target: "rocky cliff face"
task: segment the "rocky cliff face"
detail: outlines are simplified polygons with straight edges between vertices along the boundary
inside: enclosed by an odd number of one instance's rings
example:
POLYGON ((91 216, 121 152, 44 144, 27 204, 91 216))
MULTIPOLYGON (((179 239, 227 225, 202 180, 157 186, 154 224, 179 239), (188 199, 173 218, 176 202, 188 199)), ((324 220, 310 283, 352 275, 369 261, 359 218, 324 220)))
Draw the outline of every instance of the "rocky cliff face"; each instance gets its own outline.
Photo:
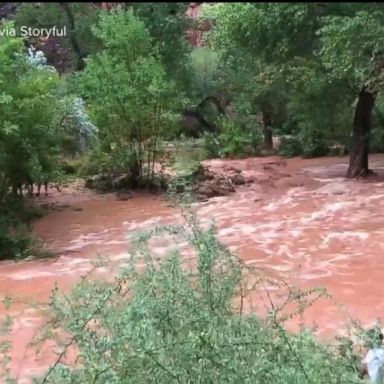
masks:
POLYGON ((37 49, 43 51, 47 59, 48 63, 56 68, 59 73, 63 73, 71 71, 73 69, 73 65, 69 51, 63 42, 63 39, 60 37, 51 37, 48 39, 40 39, 32 41, 31 42, 37 49))
POLYGON ((201 10, 201 5, 204 3, 190 3, 186 15, 190 18, 196 22, 195 28, 187 32, 187 37, 189 42, 195 47, 199 47, 204 45, 203 38, 204 33, 210 30, 211 26, 209 22, 205 21, 199 23, 198 20, 201 10))

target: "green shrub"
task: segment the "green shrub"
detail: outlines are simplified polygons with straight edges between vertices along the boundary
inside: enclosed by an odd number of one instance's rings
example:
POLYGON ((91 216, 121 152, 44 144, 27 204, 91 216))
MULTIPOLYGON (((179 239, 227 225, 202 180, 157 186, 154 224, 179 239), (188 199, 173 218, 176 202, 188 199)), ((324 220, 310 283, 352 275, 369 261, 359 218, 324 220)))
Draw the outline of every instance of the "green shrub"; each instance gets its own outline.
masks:
POLYGON ((79 176, 86 176, 106 173, 110 173, 112 174, 128 172, 133 167, 135 162, 132 154, 130 154, 128 150, 124 152, 122 151, 116 151, 112 150, 108 151, 104 151, 96 149, 90 153, 86 156, 82 157, 79 163, 79 176))
POLYGON ((224 118, 219 119, 220 133, 205 133, 204 138, 204 147, 209 157, 236 158, 257 153, 257 151, 262 141, 262 136, 260 130, 240 124, 235 120, 224 118))
POLYGON ((36 240, 31 233, 31 225, 32 221, 44 215, 44 211, 33 207, 27 204, 22 199, 14 199, 8 198, 0 208, 0 260, 9 259, 23 259, 31 255, 31 252, 36 243, 36 240))
POLYGON ((30 251, 33 244, 32 237, 31 238, 30 228, 23 223, 15 223, 11 218, 5 217, 0 218, 0 260, 19 259, 24 259, 30 256, 30 251))
POLYGON ((282 136, 280 139, 280 143, 278 149, 278 153, 283 156, 288 158, 300 156, 304 158, 312 158, 325 156, 329 154, 330 150, 328 145, 326 141, 319 131, 308 131, 306 132, 301 132, 301 133, 289 136, 282 136))
POLYGON ((244 155, 248 146, 250 145, 250 139, 249 135, 236 124, 237 123, 227 119, 222 119, 221 122, 222 130, 219 136, 220 146, 219 155, 222 157, 238 157, 244 155))
POLYGON ((300 156, 302 155, 303 151, 302 145, 300 141, 297 137, 293 136, 282 136, 280 139, 280 143, 278 149, 278 153, 283 156, 288 158, 300 156))
MULTIPOLYGON (((5 37, 0 38, 0 81, 1 85, 0 104, 0 114, 2 118, 0 125, 0 204, 2 203, 10 188, 22 183, 26 183, 30 178, 36 182, 51 177, 55 170, 58 144, 60 134, 55 123, 57 118, 58 108, 57 92, 60 80, 58 73, 50 67, 45 65, 45 57, 39 52, 27 56, 23 51, 23 39, 18 37, 5 37)), ((0 28, 12 28, 14 24, 0 22, 0 28)))
POLYGON ((302 150, 302 158, 312 158, 325 156, 329 154, 329 148, 326 141, 324 135, 320 131, 316 130, 305 130, 301 133, 300 138, 302 150))
POLYGON ((221 148, 220 142, 217 136, 217 134, 205 132, 203 138, 203 144, 208 158, 215 158, 220 156, 220 146, 221 148))

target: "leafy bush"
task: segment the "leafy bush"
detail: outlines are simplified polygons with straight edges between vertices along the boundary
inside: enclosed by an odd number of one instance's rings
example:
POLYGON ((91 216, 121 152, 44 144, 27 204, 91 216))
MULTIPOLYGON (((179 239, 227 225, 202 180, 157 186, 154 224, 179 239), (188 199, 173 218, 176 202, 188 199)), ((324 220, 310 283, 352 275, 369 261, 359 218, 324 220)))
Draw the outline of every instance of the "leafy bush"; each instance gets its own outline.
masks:
POLYGON ((278 149, 278 153, 283 156, 288 158, 292 157, 301 156, 303 152, 302 145, 300 141, 297 137, 293 136, 284 136, 280 137, 280 143, 278 149))
POLYGON ((20 199, 14 199, 8 198, 3 206, 0 207, 0 260, 7 259, 23 259, 30 256, 31 252, 37 241, 32 235, 30 225, 34 219, 41 217, 44 213, 44 212, 29 205, 20 199))
POLYGON ((243 130, 234 122, 227 119, 222 119, 221 122, 222 130, 219 136, 220 147, 219 154, 222 157, 237 157, 245 154, 247 147, 250 143, 250 138, 248 134, 243 130))
POLYGON ((208 158, 212 158, 219 157, 220 155, 220 149, 221 147, 220 142, 217 136, 219 136, 217 134, 209 133, 205 133, 203 137, 203 144, 208 158))
POLYGON ((320 131, 316 130, 310 130, 306 131, 304 129, 300 136, 301 145, 302 149, 302 158, 312 158, 325 156, 329 154, 329 148, 326 141, 324 135, 320 131))
POLYGON ((12 217, 4 216, 0 218, 0 260, 13 259, 23 259, 30 256, 30 250, 33 243, 31 235, 30 230, 27 225, 19 221, 12 217))
POLYGON ((278 153, 283 156, 289 158, 293 157, 300 156, 304 158, 311 158, 324 156, 328 155, 330 151, 329 147, 322 134, 317 131, 313 131, 309 130, 309 131, 298 133, 293 134, 295 135, 286 135, 280 137, 280 143, 278 149, 278 153))
POLYGON ((129 172, 134 163, 133 154, 128 151, 125 152, 117 150, 111 150, 110 152, 106 152, 98 148, 94 148, 91 152, 81 158, 79 169, 79 176, 85 176, 101 174, 114 173, 120 173, 129 172))
MULTIPOLYGON (((54 68, 47 66, 44 55, 40 52, 30 52, 27 56, 23 51, 23 42, 21 38, 3 37, 0 40, 0 82, 1 86, 0 101, 0 112, 2 119, 0 126, 0 259, 9 258, 23 258, 29 255, 34 242, 30 232, 30 224, 33 218, 32 214, 35 210, 28 207, 21 201, 10 199, 9 194, 11 189, 16 193, 18 189, 32 182, 37 183, 56 179, 58 171, 58 150, 60 134, 59 130, 55 123, 58 110, 57 90, 59 82, 59 78, 54 68)), ((12 24, 1 24, 1 27, 11 28, 12 24)))
POLYGON ((62 362, 63 353, 46 375, 44 382, 57 384, 118 383, 281 383, 360 383, 355 368, 347 357, 341 355, 334 349, 316 341, 309 330, 303 330, 297 335, 289 334, 284 328, 284 320, 302 311, 312 300, 321 295, 321 291, 290 291, 289 305, 297 304, 297 312, 287 313, 284 306, 271 307, 268 317, 257 316, 256 309, 245 310, 246 305, 265 282, 260 272, 245 266, 216 239, 214 226, 204 231, 191 220, 188 227, 160 228, 135 237, 131 262, 113 283, 85 278, 74 290, 70 297, 53 291, 51 306, 53 313, 50 336, 58 332, 58 340, 63 337, 63 329, 67 335, 62 345, 64 352, 73 346, 78 348, 79 363, 72 370, 62 362), (193 264, 187 255, 175 251, 160 260, 149 252, 148 241, 166 237, 171 245, 179 240, 188 241, 197 260, 193 264))
POLYGON ((225 158, 230 157, 240 157, 257 153, 257 151, 261 143, 262 139, 261 131, 253 126, 241 125, 235 120, 224 118, 219 119, 219 124, 221 128, 219 134, 205 133, 204 138, 204 147, 209 157, 220 157, 225 158))

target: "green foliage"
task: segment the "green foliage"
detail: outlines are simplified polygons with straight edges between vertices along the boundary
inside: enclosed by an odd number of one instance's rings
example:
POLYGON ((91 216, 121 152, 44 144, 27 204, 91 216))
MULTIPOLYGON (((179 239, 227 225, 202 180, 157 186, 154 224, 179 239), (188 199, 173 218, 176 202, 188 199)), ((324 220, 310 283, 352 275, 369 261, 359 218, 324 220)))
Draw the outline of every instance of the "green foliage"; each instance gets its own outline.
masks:
POLYGON ((375 325, 371 328, 367 330, 362 329, 364 328, 359 327, 357 332, 358 336, 366 348, 378 348, 382 342, 379 336, 382 332, 382 325, 380 320, 376 320, 375 325))
POLYGON ((51 165, 56 151, 58 136, 57 128, 54 123, 57 110, 56 92, 59 81, 57 73, 51 70, 32 65, 27 60, 26 56, 21 53, 22 47, 22 40, 17 38, 1 38, 0 43, 0 81, 2 88, 0 107, 2 122, 0 126, 0 146, 1 150, 0 161, 0 203, 2 202, 10 186, 14 187, 19 183, 26 183, 29 177, 36 182, 48 176, 52 172, 51 165))
POLYGON ((204 147, 209 157, 236 158, 257 153, 258 150, 262 141, 261 131, 256 124, 242 124, 242 122, 236 119, 230 119, 224 117, 217 119, 220 129, 219 133, 206 133, 204 136, 204 147))
POLYGON ((280 138, 280 142, 278 150, 279 154, 283 156, 288 158, 300 156, 303 154, 303 150, 302 145, 298 137, 292 136, 283 136, 281 137, 280 138))
MULTIPOLYGON (((246 312, 235 298, 242 294, 244 304, 250 300, 253 293, 240 281, 247 277, 259 282, 255 291, 265 283, 263 277, 255 270, 247 268, 216 239, 214 227, 204 231, 192 220, 188 227, 158 228, 154 231, 139 235, 135 241, 130 264, 113 283, 85 279, 77 286, 69 297, 53 292, 51 306, 53 313, 52 324, 57 331, 65 330, 69 337, 67 345, 76 345, 79 349, 79 364, 71 370, 60 359, 48 373, 44 382, 57 384, 70 383, 199 383, 253 383, 257 382, 276 383, 360 383, 355 368, 347 357, 342 356, 332 348, 317 342, 310 331, 304 330, 294 336, 285 331, 283 317, 280 313, 285 311, 284 307, 275 306, 268 317, 260 317, 252 310, 246 312), (169 255, 160 260, 150 253, 147 242, 153 237, 167 237, 171 243, 178 239, 187 240, 197 256, 195 267, 190 268, 188 258, 170 249, 169 255)), ((288 302, 294 306, 299 299, 302 307, 322 293, 315 291, 293 291, 288 302)))
POLYGON ((198 100, 202 100, 209 96, 211 96, 215 94, 217 90, 219 79, 218 80, 219 70, 218 56, 216 52, 206 47, 196 47, 191 53, 190 59, 191 61, 191 72, 193 76, 193 85, 192 89, 194 93, 193 99, 198 100))
POLYGON ((195 195, 196 189, 202 179, 205 175, 205 169, 200 161, 194 160, 190 160, 188 165, 181 168, 176 165, 175 169, 176 173, 169 182, 167 188, 167 197, 171 204, 178 204, 181 206, 189 206, 195 199, 195 195))
MULTIPOLYGON (((384 14, 377 4, 299 4, 291 5, 278 3, 262 4, 227 3, 203 6, 203 16, 214 22, 214 28, 207 38, 211 47, 219 53, 219 62, 225 62, 224 74, 227 87, 231 90, 233 99, 245 99, 250 102, 249 115, 267 111, 272 118, 272 129, 295 120, 297 137, 296 144, 283 143, 288 152, 307 156, 321 156, 329 153, 328 147, 338 144, 350 146, 350 127, 356 95, 365 86, 376 91, 380 89, 382 82, 382 37, 383 33, 382 22, 384 14)), ((374 130, 373 145, 381 140, 379 130, 374 130)))
POLYGON ((188 93, 191 86, 191 78, 188 66, 188 58, 191 48, 185 38, 185 32, 190 26, 191 22, 186 16, 186 11, 189 3, 170 2, 160 3, 147 2, 149 3, 131 3, 130 6, 136 16, 143 21, 153 41, 153 45, 166 72, 167 76, 175 82, 178 90, 188 93))
MULTIPOLYGON (((0 40, 0 83, 1 87, 0 102, 0 112, 2 119, 0 126, 0 213, 0 258, 20 258, 28 255, 31 243, 28 225, 31 221, 21 217, 24 211, 21 207, 9 212, 9 206, 15 207, 8 198, 11 188, 15 194, 20 188, 31 182, 51 181, 56 176, 58 148, 60 135, 59 130, 55 122, 58 111, 57 90, 59 82, 58 74, 51 68, 47 67, 36 61, 34 57, 28 57, 22 52, 23 44, 21 38, 3 37, 0 40)), ((7 26, 12 28, 12 23, 7 26)))
POLYGON ((227 119, 222 119, 221 122, 222 129, 220 134, 218 138, 220 143, 219 155, 222 157, 237 157, 241 155, 245 154, 247 145, 249 145, 249 138, 247 137, 245 132, 241 130, 239 126, 234 122, 227 119))
POLYGON ((321 131, 312 130, 312 127, 310 127, 305 130, 306 127, 302 127, 302 131, 293 135, 285 135, 280 137, 280 142, 278 150, 279 154, 287 158, 296 157, 300 156, 304 158, 312 158, 325 156, 330 154, 330 148, 321 131))
POLYGON ((381 63, 383 53, 382 44, 384 34, 383 21, 384 15, 382 10, 373 5, 373 9, 359 11, 350 16, 335 16, 326 18, 325 25, 319 30, 321 45, 318 55, 324 66, 330 75, 338 79, 346 79, 351 87, 358 91, 366 84, 374 89, 378 89, 382 83, 382 78, 381 63))
POLYGON ((206 151, 208 158, 212 158, 219 157, 220 149, 220 143, 218 139, 217 134, 209 133, 205 133, 203 137, 203 142, 205 151, 206 151))
POLYGON ((325 140, 324 135, 320 130, 316 131, 312 130, 307 132, 306 131, 302 132, 301 137, 301 146, 303 150, 301 155, 305 158, 312 158, 326 156, 329 152, 329 148, 325 140))
POLYGON ((88 59, 86 68, 79 78, 79 89, 89 103, 91 112, 100 131, 101 148, 108 153, 119 152, 116 158, 129 160, 132 176, 140 182, 150 183, 154 175, 154 165, 158 158, 160 149, 159 145, 162 138, 172 137, 172 130, 175 129, 178 117, 177 113, 184 104, 184 100, 177 91, 174 83, 168 79, 165 70, 155 53, 150 35, 143 22, 136 17, 132 11, 117 10, 110 13, 101 15, 99 24, 94 28, 94 32, 103 44, 103 51, 99 54, 93 56, 88 59))
POLYGON ((30 254, 30 250, 32 243, 32 239, 30 233, 30 229, 25 224, 21 222, 14 216, 10 216, 0 215, 0 260, 11 259, 22 259, 28 257, 30 254))
POLYGON ((43 212, 27 204, 23 201, 19 199, 15 199, 7 198, 4 204, 0 206, 0 260, 9 259, 23 259, 30 256, 37 242, 37 241, 31 234, 30 227, 33 220, 42 216, 43 212))
MULTIPOLYGON (((220 73, 224 79, 223 83, 234 101, 236 113, 244 119, 252 119, 254 125, 258 125, 253 117, 263 114, 269 116, 271 121, 270 128, 278 121, 287 98, 287 80, 284 72, 287 59, 282 59, 276 54, 274 62, 269 59, 268 45, 261 41, 257 42, 261 35, 260 30, 255 30, 256 25, 266 23, 263 19, 267 16, 268 22, 271 15, 265 16, 267 6, 262 4, 255 5, 251 4, 224 4, 220 6, 206 6, 203 15, 207 12, 207 17, 213 19, 215 27, 209 35, 208 40, 210 44, 219 54, 219 62, 224 63, 220 73)), ((274 6, 279 9, 285 7, 278 5, 274 6)))

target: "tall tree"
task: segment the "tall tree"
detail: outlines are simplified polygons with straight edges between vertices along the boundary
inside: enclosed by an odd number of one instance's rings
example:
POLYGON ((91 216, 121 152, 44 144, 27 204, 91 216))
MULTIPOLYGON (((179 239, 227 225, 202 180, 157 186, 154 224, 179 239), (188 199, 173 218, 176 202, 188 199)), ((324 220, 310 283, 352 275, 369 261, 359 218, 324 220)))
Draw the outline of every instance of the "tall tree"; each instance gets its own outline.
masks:
POLYGON ((182 109, 184 100, 177 91, 174 81, 170 81, 163 64, 158 56, 150 33, 143 22, 130 10, 115 10, 101 15, 99 23, 93 31, 103 43, 103 51, 86 59, 86 67, 79 77, 79 89, 89 103, 100 133, 101 149, 110 161, 104 164, 107 170, 129 172, 134 186, 143 183, 150 186, 154 178, 155 164, 159 155, 161 139, 169 135, 174 122, 182 109))
POLYGON ((251 112, 261 114, 262 129, 264 136, 264 145, 267 149, 272 147, 272 133, 271 129, 273 116, 282 101, 287 83, 285 79, 297 56, 307 56, 312 54, 313 39, 317 18, 311 14, 311 8, 304 4, 293 5, 270 3, 272 4, 228 3, 204 7, 203 16, 211 20, 214 27, 208 38, 210 45, 219 52, 221 60, 226 63, 226 83, 232 90, 233 94, 251 103, 251 112))
POLYGON ((168 76, 175 80, 179 87, 182 87, 184 91, 188 91, 191 79, 189 75, 188 66, 188 59, 191 48, 186 39, 186 31, 190 28, 191 21, 187 18, 186 13, 189 3, 177 2, 156 3, 152 2, 144 3, 130 3, 129 8, 133 9, 136 16, 144 22, 152 38, 158 53, 167 72, 168 76))
POLYGON ((349 166, 346 177, 352 178, 366 175, 370 173, 368 165, 368 158, 370 143, 372 113, 376 98, 383 85, 384 43, 384 11, 374 3, 369 10, 357 11, 354 15, 342 16, 337 16, 326 18, 324 27, 320 30, 321 44, 319 56, 332 79, 343 79, 348 83, 351 90, 356 96, 356 101, 353 122, 353 132, 349 166))
MULTIPOLYGON (((377 3, 357 4, 334 4, 330 3, 292 4, 273 3, 251 4, 250 3, 214 5, 214 29, 211 39, 212 43, 220 50, 222 57, 232 61, 237 77, 240 72, 244 78, 253 79, 256 73, 268 72, 269 76, 259 76, 254 88, 250 93, 262 101, 261 108, 266 105, 263 95, 269 95, 274 86, 276 79, 282 78, 289 88, 305 80, 309 84, 318 82, 316 74, 321 73, 323 83, 334 89, 342 88, 347 100, 352 95, 357 96, 353 122, 353 130, 348 177, 355 177, 369 173, 368 164, 369 142, 371 127, 371 117, 376 97, 382 86, 384 50, 383 45, 383 10, 377 3), (320 63, 311 76, 307 76, 314 63, 320 63)), ((323 108, 325 103, 319 102, 317 108, 323 108)), ((271 119, 265 117, 266 126, 271 119)), ((310 86, 315 92, 316 86, 310 86)), ((266 135, 265 142, 270 141, 266 135)), ((321 130, 327 130, 326 125, 321 130)), ((246 89, 243 82, 242 89, 246 89)))

